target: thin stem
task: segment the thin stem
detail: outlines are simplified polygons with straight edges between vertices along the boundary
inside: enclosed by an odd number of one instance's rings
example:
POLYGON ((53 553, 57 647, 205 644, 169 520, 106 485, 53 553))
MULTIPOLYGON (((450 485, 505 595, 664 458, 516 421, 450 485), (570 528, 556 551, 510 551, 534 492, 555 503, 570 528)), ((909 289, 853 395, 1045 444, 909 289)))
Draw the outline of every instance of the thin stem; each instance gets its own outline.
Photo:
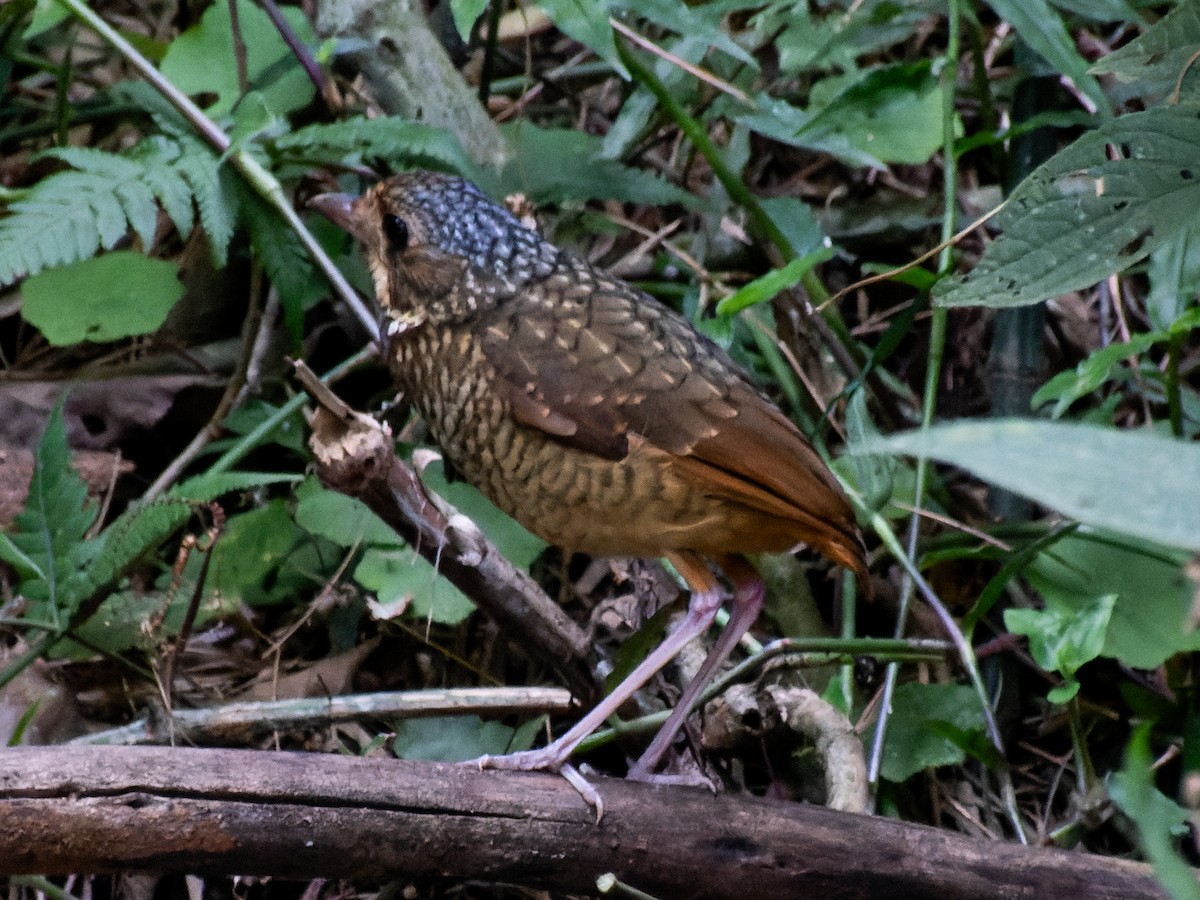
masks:
POLYGON ((1182 439, 1184 435, 1182 412, 1180 373, 1180 360, 1183 352, 1185 333, 1181 330, 1172 332, 1168 341, 1165 377, 1165 389, 1167 398, 1170 423, 1173 435, 1182 439))
MULTIPOLYGON (((953 237, 956 190, 956 158, 954 152, 954 133, 955 88, 959 50, 959 6, 957 0, 950 0, 948 10, 948 41, 941 72, 943 149, 943 202, 942 243, 953 237)), ((928 462, 923 454, 916 459, 913 511, 909 524, 905 549, 901 552, 898 542, 894 550, 907 571, 901 586, 896 634, 898 638, 904 634, 915 585, 920 577, 915 566, 922 507, 927 486, 928 462)), ((935 308, 931 314, 931 327, 922 412, 922 428, 928 428, 934 417, 944 351, 946 330, 946 309, 935 308)), ((873 804, 878 788, 887 728, 899 672, 897 664, 891 663, 886 670, 880 706, 880 713, 873 736, 868 766, 868 778, 873 804)), ((949 245, 943 248, 939 261, 939 272, 948 271, 951 261, 951 249, 949 245)), ((970 671, 977 671, 970 647, 966 645, 964 661, 970 671)), ((888 526, 884 538, 885 544, 896 538, 888 526)), ((991 712, 984 693, 984 706, 991 712)))

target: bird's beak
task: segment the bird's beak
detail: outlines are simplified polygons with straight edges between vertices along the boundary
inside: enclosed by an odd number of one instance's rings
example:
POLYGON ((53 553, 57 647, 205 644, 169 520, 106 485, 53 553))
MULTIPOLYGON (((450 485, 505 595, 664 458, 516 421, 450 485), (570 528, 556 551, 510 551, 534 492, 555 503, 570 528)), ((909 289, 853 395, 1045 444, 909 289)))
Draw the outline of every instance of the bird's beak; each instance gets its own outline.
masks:
POLYGON ((365 236, 360 233, 360 223, 354 209, 353 205, 356 198, 352 195, 341 193, 324 193, 316 196, 309 200, 307 205, 316 209, 335 224, 359 240, 363 240, 365 236))

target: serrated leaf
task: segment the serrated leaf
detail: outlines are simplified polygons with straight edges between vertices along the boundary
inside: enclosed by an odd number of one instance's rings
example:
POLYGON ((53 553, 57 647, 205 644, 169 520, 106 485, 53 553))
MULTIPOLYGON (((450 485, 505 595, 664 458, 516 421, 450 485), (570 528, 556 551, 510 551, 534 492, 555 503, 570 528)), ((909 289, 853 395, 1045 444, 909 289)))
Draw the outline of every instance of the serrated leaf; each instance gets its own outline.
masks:
POLYGON ((1200 110, 1193 106, 1175 106, 1128 114, 1083 136, 1032 173, 1017 187, 996 220, 1003 234, 991 244, 970 276, 943 280, 934 289, 935 302, 942 306, 976 305, 1002 307, 1029 304, 1089 286, 1136 263, 1189 226, 1200 207, 1200 167, 1196 166, 1195 148, 1200 140, 1200 110), (1109 158, 1114 147, 1118 158, 1109 158))
POLYGON ((1200 550, 1200 445, 1143 431, 1123 431, 1080 424, 1014 419, 998 419, 984 422, 964 422, 933 427, 927 431, 910 431, 852 448, 851 452, 920 454, 967 469, 976 476, 1088 524, 1183 549, 1200 550))
POLYGON ((174 487, 169 494, 170 497, 197 503, 208 503, 227 493, 252 490, 274 485, 300 481, 301 476, 296 474, 261 472, 217 472, 195 476, 174 487))
POLYGON ((695 208, 700 202, 693 195, 657 176, 602 157, 603 145, 600 139, 585 132, 568 129, 544 129, 527 122, 519 122, 505 126, 502 131, 514 152, 502 169, 497 185, 484 184, 493 194, 522 192, 535 202, 558 203, 569 200, 611 199, 655 205, 681 204, 695 208))
POLYGON ((145 139, 121 155, 80 147, 58 148, 45 152, 76 168, 44 177, 8 208, 8 215, 0 219, 0 286, 43 270, 91 258, 99 249, 110 249, 133 228, 149 252, 155 231, 159 201, 184 237, 193 225, 193 212, 183 186, 192 186, 218 263, 223 265, 225 248, 232 232, 232 208, 227 190, 210 188, 216 181, 216 157, 193 138, 157 136, 145 139))
POLYGON ((93 549, 83 540, 96 517, 95 505, 88 501, 86 484, 71 467, 61 402, 51 413, 35 452, 34 472, 23 508, 15 517, 7 533, 7 541, 0 545, 0 557, 16 567, 22 579, 17 589, 29 600, 28 618, 47 624, 59 625, 64 622, 81 598, 84 580, 81 571, 93 549))
POLYGON ((297 345, 302 337, 304 312, 326 294, 325 281, 316 272, 311 257, 294 232, 277 213, 256 195, 242 188, 241 210, 249 232, 254 251, 280 297, 288 329, 297 345))
POLYGON ((276 153, 313 160, 352 164, 381 159, 396 167, 421 166, 450 171, 475 180, 476 168, 454 135, 448 130, 394 116, 383 116, 372 119, 358 117, 335 123, 310 125, 274 139, 272 145, 276 153))
POLYGON ((149 258, 133 251, 119 251, 43 272, 28 279, 23 286, 24 301, 22 312, 25 319, 38 328, 51 344, 61 346, 88 341, 100 342, 149 333, 160 327, 184 291, 173 263, 149 258))

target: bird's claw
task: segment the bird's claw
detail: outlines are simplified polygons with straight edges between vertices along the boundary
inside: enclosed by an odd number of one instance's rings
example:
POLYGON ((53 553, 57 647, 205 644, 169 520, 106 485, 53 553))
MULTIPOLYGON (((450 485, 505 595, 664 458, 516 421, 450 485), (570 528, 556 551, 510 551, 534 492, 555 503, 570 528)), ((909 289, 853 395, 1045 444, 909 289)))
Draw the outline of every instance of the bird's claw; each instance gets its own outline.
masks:
POLYGON ((574 765, 560 758, 557 754, 544 752, 547 747, 540 750, 528 750, 500 756, 483 755, 466 763, 477 765, 480 770, 490 769, 524 771, 543 771, 559 774, 571 785, 589 807, 595 809, 597 825, 602 820, 604 813, 604 804, 597 790, 579 771, 574 765))

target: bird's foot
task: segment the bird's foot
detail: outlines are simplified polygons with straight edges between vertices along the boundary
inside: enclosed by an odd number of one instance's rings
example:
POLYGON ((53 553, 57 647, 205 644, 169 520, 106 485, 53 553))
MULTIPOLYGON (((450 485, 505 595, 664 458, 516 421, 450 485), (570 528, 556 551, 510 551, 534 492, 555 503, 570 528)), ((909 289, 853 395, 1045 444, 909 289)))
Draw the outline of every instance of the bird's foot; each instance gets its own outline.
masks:
POLYGON ((545 771, 559 774, 574 788, 588 806, 596 811, 596 823, 599 824, 604 815, 604 804, 596 788, 581 774, 577 768, 566 760, 560 750, 553 743, 543 748, 518 752, 500 756, 485 755, 469 761, 465 764, 475 764, 481 769, 498 769, 522 771, 545 771))
POLYGON ((706 787, 715 794, 719 791, 716 782, 697 768, 684 772, 662 773, 654 772, 643 766, 639 761, 631 766, 626 776, 627 780, 650 784, 680 786, 706 787))

